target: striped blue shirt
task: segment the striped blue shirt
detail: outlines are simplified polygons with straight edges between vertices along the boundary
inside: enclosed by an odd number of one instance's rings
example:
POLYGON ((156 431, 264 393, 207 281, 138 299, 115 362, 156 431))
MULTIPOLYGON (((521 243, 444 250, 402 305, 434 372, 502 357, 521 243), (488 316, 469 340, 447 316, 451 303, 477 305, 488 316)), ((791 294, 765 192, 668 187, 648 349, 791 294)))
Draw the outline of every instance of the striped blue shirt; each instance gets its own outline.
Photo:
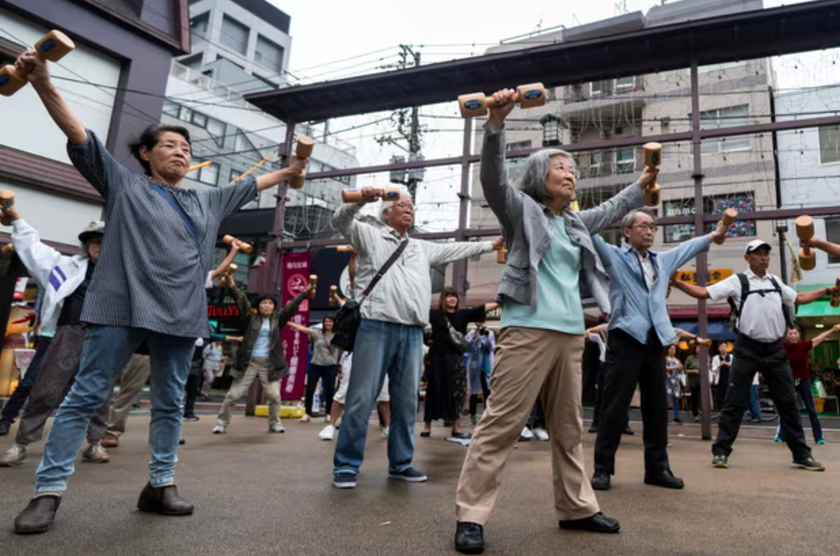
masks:
POLYGON ((173 197, 193 224, 198 243, 172 205, 150 185, 148 177, 130 172, 109 153, 93 132, 87 130, 88 140, 81 146, 68 145, 68 154, 75 167, 105 199, 104 219, 107 223, 100 258, 88 291, 82 315, 83 322, 101 325, 144 328, 155 332, 184 337, 205 337, 207 332, 207 305, 205 287, 220 224, 225 217, 256 197, 256 178, 248 177, 236 185, 197 191, 158 184, 165 192, 173 197))
POLYGON ((654 269, 655 275, 652 287, 648 288, 638 253, 627 244, 620 247, 609 244, 599 236, 593 236, 594 246, 600 257, 611 280, 610 287, 610 303, 612 311, 609 322, 609 329, 621 329, 642 344, 646 344, 650 328, 655 328, 660 341, 664 345, 672 344, 676 338, 667 310, 666 295, 670 276, 684 264, 701 252, 708 250, 710 243, 709 234, 690 240, 671 250, 659 253, 648 251, 654 269))

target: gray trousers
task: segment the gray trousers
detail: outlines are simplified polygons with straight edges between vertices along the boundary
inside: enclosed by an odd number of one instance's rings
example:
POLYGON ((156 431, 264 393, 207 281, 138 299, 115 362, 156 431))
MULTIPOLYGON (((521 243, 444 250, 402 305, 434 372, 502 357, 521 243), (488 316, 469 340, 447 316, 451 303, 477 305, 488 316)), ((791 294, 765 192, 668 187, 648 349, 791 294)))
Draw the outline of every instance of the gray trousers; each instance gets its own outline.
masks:
MULTIPOLYGON (((59 326, 49 348, 42 361, 40 372, 33 386, 23 411, 16 437, 16 443, 25 446, 42 439, 45 425, 53 410, 57 409, 70 390, 78 372, 81 358, 84 335, 83 327, 79 324, 59 326)), ((108 404, 107 398, 105 404, 96 413, 88 426, 87 435, 88 442, 95 443, 101 440, 105 430, 108 404)))
POLYGON ((120 388, 110 407, 110 411, 106 433, 111 436, 118 437, 124 433, 128 417, 133 406, 133 401, 141 392, 151 373, 150 360, 148 355, 133 354, 129 362, 121 373, 120 388))

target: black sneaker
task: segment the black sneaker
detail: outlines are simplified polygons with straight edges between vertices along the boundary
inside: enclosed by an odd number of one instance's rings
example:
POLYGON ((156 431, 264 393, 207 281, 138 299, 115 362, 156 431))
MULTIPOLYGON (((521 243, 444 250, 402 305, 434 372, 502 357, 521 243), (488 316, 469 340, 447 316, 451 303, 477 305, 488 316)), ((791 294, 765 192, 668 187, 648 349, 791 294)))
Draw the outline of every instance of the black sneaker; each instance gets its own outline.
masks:
POLYGON ((629 426, 625 428, 622 434, 631 436, 635 434, 635 433, 629 426))
POLYGON ((458 522, 455 539, 455 547, 458 552, 465 554, 479 554, 483 553, 485 546, 483 534, 483 526, 475 523, 467 522, 458 522))
POLYGON ((593 423, 589 429, 588 428, 588 433, 592 433, 593 434, 598 432, 598 426, 594 424, 593 423))
POLYGON ((186 421, 198 421, 199 419, 200 418, 193 413, 189 413, 191 414, 185 414, 183 420, 186 421))
POLYGON ((389 470, 388 476, 389 478, 401 480, 407 482, 426 482, 428 479, 426 475, 416 471, 412 466, 400 472, 390 472, 389 470))
POLYGON ((342 489, 348 489, 356 487, 356 475, 348 472, 341 472, 334 474, 333 486, 342 489))
POLYGON ((658 475, 649 475, 646 473, 644 480, 644 484, 672 489, 684 489, 684 482, 682 479, 675 477, 668 468, 658 475))
POLYGON ((591 480, 591 485, 594 490, 600 490, 602 491, 609 490, 611 485, 611 479, 610 474, 605 471, 601 470, 596 470, 591 480))
POLYGON ((728 468, 728 457, 724 455, 714 455, 712 463, 713 466, 719 468, 728 468))
POLYGON ((620 525, 617 520, 604 516, 603 513, 599 512, 588 518, 567 521, 561 520, 559 522, 560 529, 585 531, 601 533, 618 533, 620 529, 620 525))
POLYGON ((3 420, 1 421, 0 422, 0 436, 5 436, 9 433, 12 423, 8 421, 3 420))
POLYGON ((682 425, 683 423, 683 422, 680 418, 676 418, 672 421, 676 424, 682 425))
POLYGON ((804 469, 810 471, 818 471, 820 472, 825 471, 825 467, 818 462, 812 457, 808 457, 803 460, 797 460, 793 461, 792 466, 804 469))

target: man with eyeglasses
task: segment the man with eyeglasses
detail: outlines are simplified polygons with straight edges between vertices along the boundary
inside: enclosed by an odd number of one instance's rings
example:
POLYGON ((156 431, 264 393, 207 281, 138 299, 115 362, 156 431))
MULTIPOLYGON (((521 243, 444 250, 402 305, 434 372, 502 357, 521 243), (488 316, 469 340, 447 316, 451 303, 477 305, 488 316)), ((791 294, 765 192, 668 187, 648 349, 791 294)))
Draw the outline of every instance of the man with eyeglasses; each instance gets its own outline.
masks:
POLYGON ((671 473, 667 452, 668 410, 664 348, 677 340, 667 312, 666 295, 671 275, 700 252, 708 250, 712 240, 725 234, 726 230, 721 222, 713 233, 692 239, 669 251, 659 253, 651 251, 657 230, 652 210, 641 208, 630 212, 621 221, 626 244, 620 247, 609 244, 599 236, 593 236, 594 245, 611 280, 609 334, 600 422, 595 448, 595 472, 591 482, 594 490, 609 490, 615 469, 615 455, 620 442, 628 409, 637 384, 640 388, 645 452, 645 484, 681 490, 685 483, 671 473))
POLYGON ((431 297, 430 267, 500 249, 504 241, 436 243, 410 238, 408 232, 414 223, 415 209, 411 197, 403 191, 398 200, 383 202, 379 215, 386 226, 378 227, 359 221, 356 217, 364 205, 380 199, 380 189, 364 188, 362 202, 341 206, 334 215, 333 224, 348 240, 357 253, 356 293, 363 292, 379 270, 403 242, 407 242, 402 253, 366 298, 360 299, 362 319, 356 337, 353 354, 353 368, 346 397, 345 412, 335 452, 333 485, 338 488, 355 488, 357 476, 364 459, 364 451, 370 415, 385 378, 389 378, 391 417, 388 442, 389 478, 409 482, 425 482, 427 476, 413 468, 414 432, 423 359, 423 331, 429 320, 431 297))

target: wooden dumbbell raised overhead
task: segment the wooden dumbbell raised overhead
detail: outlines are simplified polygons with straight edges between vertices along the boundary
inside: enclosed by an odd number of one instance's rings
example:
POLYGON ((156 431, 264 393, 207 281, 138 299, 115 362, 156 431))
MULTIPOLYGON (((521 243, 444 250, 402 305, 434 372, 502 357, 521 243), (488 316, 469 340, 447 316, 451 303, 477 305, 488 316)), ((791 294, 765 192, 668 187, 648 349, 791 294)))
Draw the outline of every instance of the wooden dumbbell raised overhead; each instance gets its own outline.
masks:
POLYGON ((241 241, 234 237, 230 235, 225 235, 222 239, 225 244, 231 245, 235 241, 239 241, 240 250, 247 254, 249 254, 253 251, 253 247, 249 244, 241 241))
MULTIPOLYGON (((811 216, 804 215, 799 217, 795 221, 796 233, 800 241, 806 241, 811 239, 814 234, 814 222, 811 216)), ((804 248, 799 251, 799 266, 803 270, 809 271, 815 269, 815 252, 809 248, 804 248)))
MULTIPOLYGON (((342 192, 342 200, 346 203, 360 203, 363 199, 363 195, 362 190, 356 189, 344 189, 342 192)), ((383 188, 378 190, 381 200, 395 201, 400 199, 400 188, 383 188)))
MULTIPOLYGON (((295 155, 300 159, 307 159, 311 158, 315 142, 313 139, 307 136, 303 136, 298 139, 295 155)), ((306 172, 302 171, 301 173, 293 177, 289 181, 289 186, 293 189, 299 189, 303 187, 306 177, 306 172)))
MULTIPOLYGON (((645 161, 645 166, 652 168, 658 168, 662 160, 662 146, 660 143, 650 142, 643 146, 645 161)), ((645 201, 647 206, 657 206, 660 202, 660 186, 655 182, 645 189, 645 201)))
POLYGON ((317 275, 313 274, 312 273, 309 277, 309 286, 313 287, 312 288, 312 291, 306 296, 310 299, 311 299, 315 298, 315 294, 316 294, 315 288, 317 281, 317 275))
POLYGON ((220 280, 220 286, 225 287, 229 286, 228 275, 232 276, 238 269, 238 265, 231 263, 228 267, 226 274, 220 280))
MULTIPOLYGON (((39 58, 43 61, 57 62, 74 49, 75 45, 72 40, 60 31, 54 30, 47 34, 35 45, 35 49, 39 58)), ((0 95, 7 96, 12 96, 27 84, 26 75, 12 65, 8 65, 0 69, 0 95)))
MULTIPOLYGON (((487 97, 482 93, 465 94, 458 97, 458 101, 462 117, 466 118, 487 115, 489 108, 495 107, 496 103, 494 97, 487 97)), ((521 108, 530 108, 545 105, 547 98, 547 93, 545 88, 542 83, 534 83, 517 87, 516 92, 515 102, 519 104, 521 108)))
MULTIPOLYGON (((724 212, 724 216, 721 220, 723 224, 726 231, 735 221, 737 217, 738 213, 736 209, 730 208, 724 212)), ((723 237, 715 238, 714 243, 718 245, 722 245, 725 240, 726 236, 725 233, 723 237)))
POLYGON ((836 308, 840 305, 840 277, 837 277, 835 281, 836 293, 831 296, 830 306, 836 308))
MULTIPOLYGON (((13 192, 9 190, 0 190, 0 206, 4 207, 9 207, 14 206, 15 202, 15 196, 13 192)), ((11 221, 4 217, 0 217, 0 223, 5 226, 11 225, 11 221)))
POLYGON ((336 303, 337 299, 337 286, 334 285, 330 287, 330 293, 328 301, 329 306, 334 306, 336 303))

